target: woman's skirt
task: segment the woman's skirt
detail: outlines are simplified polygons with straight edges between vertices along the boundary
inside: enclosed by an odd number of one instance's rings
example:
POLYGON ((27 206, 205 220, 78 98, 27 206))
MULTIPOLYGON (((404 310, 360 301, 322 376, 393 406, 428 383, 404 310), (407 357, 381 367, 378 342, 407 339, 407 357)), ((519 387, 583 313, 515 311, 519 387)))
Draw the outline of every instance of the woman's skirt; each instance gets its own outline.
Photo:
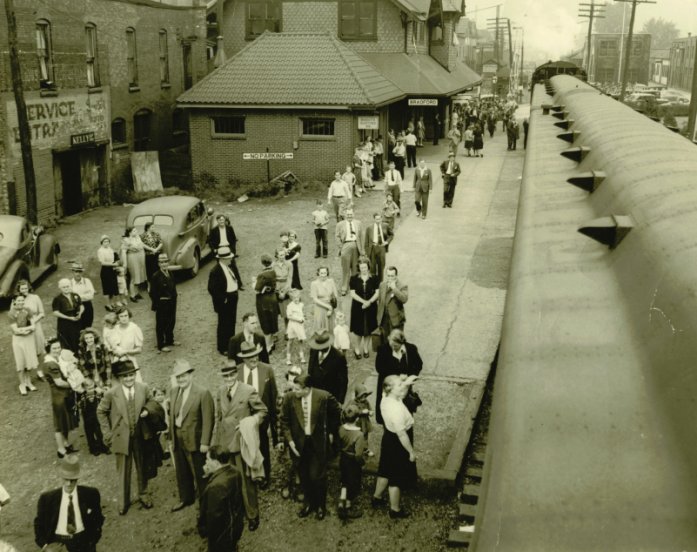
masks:
POLYGON ((289 320, 287 324, 287 336, 289 340, 296 339, 302 341, 306 340, 306 332, 304 326, 304 324, 293 320, 289 320))
POLYGON ((269 335, 274 334, 278 332, 278 318, 280 315, 280 311, 278 305, 278 301, 275 292, 272 293, 258 294, 256 298, 256 308, 260 326, 264 334, 269 335))
MULTIPOLYGON (((391 432, 385 428, 382 439, 379 465, 378 470, 378 475, 388 479, 389 486, 396 487, 403 489, 412 487, 416 484, 417 478, 416 462, 409 462, 409 453, 402 445, 396 433, 391 432)), ((410 441, 413 445, 413 427, 406 431, 410 441)))
POLYGON ((116 273, 114 267, 108 266, 102 266, 100 272, 100 277, 102 290, 104 295, 109 296, 114 296, 119 295, 117 281, 116 273))

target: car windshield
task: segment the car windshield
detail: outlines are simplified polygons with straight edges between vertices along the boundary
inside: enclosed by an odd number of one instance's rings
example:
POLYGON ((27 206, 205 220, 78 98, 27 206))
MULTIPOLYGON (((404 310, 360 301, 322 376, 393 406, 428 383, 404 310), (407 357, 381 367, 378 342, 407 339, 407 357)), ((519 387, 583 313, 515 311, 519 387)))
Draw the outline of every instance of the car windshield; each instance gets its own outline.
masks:
POLYGON ((152 222, 154 226, 172 226, 174 221, 172 216, 168 215, 161 215, 145 215, 137 216, 133 221, 132 225, 136 227, 140 227, 144 226, 147 222, 152 222))

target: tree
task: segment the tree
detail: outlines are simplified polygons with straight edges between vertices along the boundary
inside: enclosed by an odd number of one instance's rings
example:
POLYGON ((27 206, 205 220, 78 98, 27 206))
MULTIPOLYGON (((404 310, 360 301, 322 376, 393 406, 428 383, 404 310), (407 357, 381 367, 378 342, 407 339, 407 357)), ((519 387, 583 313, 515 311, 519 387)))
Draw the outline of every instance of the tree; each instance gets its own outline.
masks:
POLYGON ((651 45, 652 49, 669 49, 673 40, 679 37, 679 31, 676 26, 672 21, 667 21, 662 18, 652 18, 644 24, 642 31, 651 35, 651 45))
POLYGON ((607 4, 604 13, 605 19, 596 19, 594 23, 594 33, 627 33, 629 28, 630 12, 631 5, 624 2, 619 2, 612 4, 607 4), (625 6, 627 6, 626 17, 625 14, 625 6), (623 28, 623 20, 624 22, 624 31, 623 28))

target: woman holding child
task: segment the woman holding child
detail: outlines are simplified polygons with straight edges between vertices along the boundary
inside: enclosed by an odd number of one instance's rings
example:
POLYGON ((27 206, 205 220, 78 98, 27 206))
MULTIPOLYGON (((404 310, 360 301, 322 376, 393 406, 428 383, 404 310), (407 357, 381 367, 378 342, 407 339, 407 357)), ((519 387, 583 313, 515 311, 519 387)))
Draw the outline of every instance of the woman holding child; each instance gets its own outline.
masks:
POLYGON ((43 368, 51 389, 51 397, 55 437, 58 458, 62 458, 68 453, 75 452, 71 444, 71 433, 80 425, 77 415, 75 394, 64 371, 69 367, 62 366, 61 355, 62 348, 60 341, 56 336, 47 340, 46 353, 44 359, 43 368))

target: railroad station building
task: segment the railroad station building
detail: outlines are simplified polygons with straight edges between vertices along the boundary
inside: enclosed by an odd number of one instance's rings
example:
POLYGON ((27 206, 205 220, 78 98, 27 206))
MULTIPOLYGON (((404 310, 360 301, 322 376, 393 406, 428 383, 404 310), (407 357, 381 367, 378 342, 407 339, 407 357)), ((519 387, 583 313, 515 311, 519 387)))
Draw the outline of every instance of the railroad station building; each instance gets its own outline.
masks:
POLYGON ((267 179, 267 165, 257 160, 245 160, 244 154, 278 153, 284 156, 283 162, 272 161, 271 178, 288 169, 301 179, 331 179, 335 170, 350 162, 355 145, 368 135, 386 135, 388 128, 405 129, 409 121, 424 117, 428 138, 433 136, 435 114, 441 117, 441 134, 448 127, 452 96, 478 83, 480 77, 457 58, 455 26, 465 6, 452 0, 395 0, 243 1, 219 0, 211 5, 211 14, 222 35, 215 58, 227 61, 179 98, 179 106, 189 113, 192 170, 195 177, 204 170, 221 182, 247 181, 262 182, 267 179))
MULTIPOLYGON (((593 34, 591 38, 590 57, 588 71, 588 80, 592 82, 608 83, 621 82, 620 70, 624 62, 624 47, 627 36, 619 33, 604 33, 602 34, 593 34)), ((647 84, 650 77, 649 73, 651 42, 651 35, 644 33, 633 34, 628 73, 628 83, 636 83, 647 84)))
MULTIPOLYGON (((46 2, 15 0, 19 56, 24 94, 31 133, 31 143, 36 184, 39 219, 44 223, 108 202, 121 190, 131 188, 131 152, 145 150, 165 151, 186 142, 187 127, 182 112, 175 111, 175 98, 208 72, 205 4, 199 0, 189 0, 188 5, 172 6, 151 0, 53 0, 46 2)), ((5 45, 0 60, 0 212, 18 214, 26 213, 26 198, 15 101, 13 93, 8 50, 5 45)), ((0 43, 8 45, 8 29, 4 16, 0 25, 0 43)))
POLYGON ((690 93, 692 89, 692 84, 694 65, 695 53, 697 49, 697 36, 689 36, 674 40, 671 44, 669 55, 669 60, 670 70, 668 78, 668 87, 678 89, 690 93))

